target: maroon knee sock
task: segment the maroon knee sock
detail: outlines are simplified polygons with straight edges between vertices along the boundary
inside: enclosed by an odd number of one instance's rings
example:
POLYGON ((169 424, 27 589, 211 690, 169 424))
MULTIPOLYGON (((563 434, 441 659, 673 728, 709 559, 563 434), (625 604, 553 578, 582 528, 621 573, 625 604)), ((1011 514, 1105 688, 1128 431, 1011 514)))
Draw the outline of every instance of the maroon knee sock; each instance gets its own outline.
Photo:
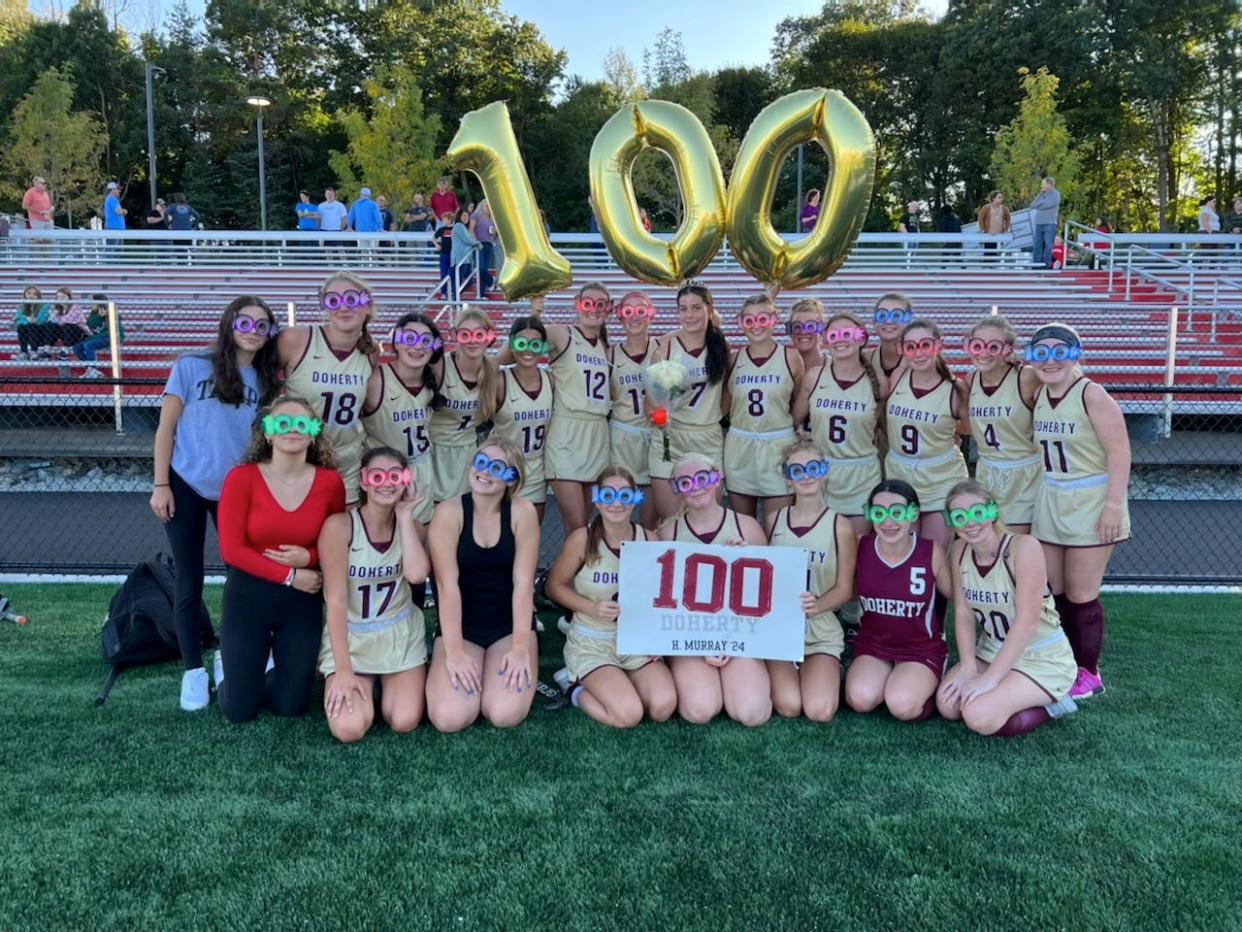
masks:
POLYGON ((1076 637, 1070 637, 1071 645, 1078 665, 1098 676, 1098 665, 1104 639, 1106 623, 1105 611, 1098 598, 1086 603, 1069 603, 1071 613, 1074 618, 1076 637))
POLYGON ((1030 732, 1052 720, 1052 716, 1043 706, 1025 709, 1012 715, 994 735, 998 737, 1016 737, 1030 732))
POLYGON ((1077 658, 1079 654, 1079 646, 1078 627, 1073 610, 1073 604, 1063 592, 1053 596, 1055 604, 1063 629, 1070 644, 1073 654, 1077 658))
POLYGON ((929 719, 936 711, 935 697, 933 693, 933 696, 929 698, 920 714, 910 721, 916 722, 923 721, 929 719))

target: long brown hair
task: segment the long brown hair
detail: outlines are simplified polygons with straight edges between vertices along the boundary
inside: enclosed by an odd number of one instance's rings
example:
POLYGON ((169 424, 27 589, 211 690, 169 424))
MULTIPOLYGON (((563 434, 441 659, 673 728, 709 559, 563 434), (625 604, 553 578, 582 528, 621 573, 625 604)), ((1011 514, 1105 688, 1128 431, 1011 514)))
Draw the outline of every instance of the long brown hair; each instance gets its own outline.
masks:
MULTIPOLYGON (((409 468, 409 460, 405 453, 394 448, 386 446, 378 446, 369 448, 363 452, 360 462, 360 470, 365 469, 376 459, 380 457, 388 457, 396 461, 402 469, 409 468)), ((364 506, 367 502, 367 496, 366 487, 359 483, 359 504, 364 506)))
POLYGON ((720 328, 711 291, 704 285, 692 282, 681 287, 676 294, 677 299, 687 294, 694 294, 701 298, 708 307, 708 313, 705 337, 706 354, 705 366, 709 384, 715 385, 720 383, 726 375, 729 361, 729 349, 728 344, 720 328))
MULTIPOLYGON (((604 540, 604 531, 602 514, 597 509, 587 525, 587 536, 585 552, 585 565, 594 565, 600 558, 599 550, 604 540)), ((596 485, 600 486, 606 480, 612 478, 621 478, 628 482, 632 488, 638 489, 638 484, 636 478, 625 466, 613 464, 607 467, 600 473, 596 480, 596 485)), ((637 530, 634 537, 637 539, 637 530)))
POLYGON ((979 329, 989 326, 999 330, 1004 336, 1005 340, 1013 344, 1014 349, 1012 354, 1006 361, 1011 365, 1022 366, 1022 359, 1017 350, 1018 336, 1016 329, 1008 319, 1000 315, 986 315, 977 320, 966 333, 966 340, 974 337, 979 329))
MULTIPOLYGON (((331 274, 319 287, 318 297, 321 302, 329 287, 337 282, 343 282, 359 290, 372 294, 371 289, 364 279, 354 273, 342 270, 331 274)), ((364 356, 375 357, 379 351, 379 347, 368 331, 368 323, 377 317, 378 311, 372 295, 372 303, 368 309, 356 347, 364 356)))
MULTIPOLYGON (((431 409, 437 409, 443 406, 445 400, 442 394, 439 379, 435 371, 435 366, 443 360, 444 353, 442 344, 441 347, 433 351, 422 373, 423 384, 432 392, 431 409)), ((436 322, 430 316, 419 312, 410 312, 401 316, 394 326, 394 333, 410 323, 416 323, 427 327, 434 339, 443 340, 436 322)))
MULTIPOLYGON (((241 460, 241 464, 252 464, 268 462, 272 459, 272 447, 263 429, 263 419, 278 407, 287 404, 294 404, 302 407, 309 418, 318 419, 320 414, 306 399, 296 396, 281 394, 268 405, 259 410, 252 426, 251 435, 247 448, 241 460)), ((336 469, 336 461, 331 445, 325 432, 312 437, 306 453, 306 461, 312 465, 326 469, 336 469)))
POLYGON ((237 360, 237 349, 233 334, 234 323, 242 310, 248 307, 258 307, 266 314, 271 328, 268 339, 255 355, 252 364, 258 377, 259 385, 258 405, 266 405, 279 389, 277 369, 276 335, 277 321, 271 308, 262 298, 252 295, 243 295, 232 300, 225 308, 219 322, 216 339, 211 349, 206 353, 193 354, 210 360, 213 374, 213 396, 224 404, 239 406, 245 401, 245 386, 237 360))
MULTIPOLYGON (((482 357, 476 388, 478 395, 479 406, 478 423, 482 423, 491 419, 497 407, 497 385, 499 377, 497 364, 485 353, 482 357)), ((473 307, 465 306, 454 322, 453 327, 457 329, 467 325, 467 321, 477 321, 484 329, 495 330, 495 325, 491 318, 483 311, 473 307)))
MULTIPOLYGON (((929 331, 936 340, 943 342, 943 336, 939 326, 930 320, 915 318, 902 329, 899 340, 904 343, 908 334, 915 329, 923 329, 929 331)), ((955 379, 944 358, 943 350, 935 356, 937 373, 945 380, 955 385, 955 379)))
MULTIPOLYGON (((865 372, 871 386, 874 400, 878 410, 882 416, 883 408, 881 401, 881 392, 878 377, 868 355, 864 350, 864 346, 860 344, 858 352, 859 360, 865 372)), ((865 332, 866 328, 862 321, 857 316, 850 312, 837 312, 826 322, 826 330, 830 330, 834 322, 840 320, 846 320, 865 332)))

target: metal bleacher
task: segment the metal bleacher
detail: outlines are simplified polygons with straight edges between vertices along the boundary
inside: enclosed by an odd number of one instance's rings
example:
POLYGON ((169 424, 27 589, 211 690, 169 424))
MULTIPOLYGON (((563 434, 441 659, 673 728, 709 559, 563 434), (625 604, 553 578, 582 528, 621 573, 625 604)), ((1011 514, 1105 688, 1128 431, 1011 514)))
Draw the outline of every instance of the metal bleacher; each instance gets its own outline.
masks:
MULTIPOLYGON (((958 347, 962 333, 975 319, 996 309, 1025 334, 1048 320, 1065 320, 1079 329, 1087 343, 1087 368, 1117 385, 1242 386, 1242 251, 1234 243, 1201 245, 1189 237, 1152 243, 1118 236, 1108 238, 1084 228, 1070 246, 1074 265, 1055 271, 1030 269, 1028 254, 1005 245, 985 251, 979 234, 864 234, 841 269, 824 283, 778 299, 786 309, 797 297, 816 296, 830 309, 867 310, 880 295, 894 290, 910 296, 918 313, 940 323, 953 365, 966 364, 958 347), (1178 308, 1174 350, 1170 352, 1170 308, 1178 308)), ((124 241, 104 239, 100 232, 58 231, 49 242, 14 235, 0 255, 0 307, 10 320, 25 285, 39 285, 48 301, 57 287, 69 286, 80 304, 99 292, 114 302, 127 332, 118 363, 122 378, 163 379, 177 354, 210 343, 221 307, 239 294, 257 294, 299 324, 320 319, 315 299, 318 286, 331 270, 348 267, 367 279, 381 309, 373 333, 382 334, 401 313, 418 308, 450 320, 457 306, 435 297, 440 272, 424 234, 338 235, 339 242, 299 239, 296 234, 220 233, 126 233, 124 241)), ((574 266, 574 286, 548 296, 544 313, 549 322, 570 320, 574 290, 587 281, 603 281, 616 296, 630 290, 644 290, 661 311, 656 330, 673 326, 674 289, 635 283, 611 261, 597 235, 559 233, 552 241, 574 266)), ((72 359, 18 360, 16 333, 9 326, 0 337, 0 379, 7 380, 4 404, 56 405, 65 384, 38 384, 37 378, 80 378, 87 365, 72 359)), ((713 290, 730 341, 741 343, 733 309, 761 286, 723 250, 699 278, 713 290)), ((110 383, 82 381, 73 386, 74 403, 112 404, 116 397, 110 383)), ((154 406, 161 388, 126 385, 123 405, 154 406)), ((481 302, 501 326, 527 304, 511 305, 495 296, 481 302)), ((1176 402, 1190 409, 1232 403, 1233 399, 1202 394, 1176 402)), ((111 363, 98 365, 110 375, 111 363)))

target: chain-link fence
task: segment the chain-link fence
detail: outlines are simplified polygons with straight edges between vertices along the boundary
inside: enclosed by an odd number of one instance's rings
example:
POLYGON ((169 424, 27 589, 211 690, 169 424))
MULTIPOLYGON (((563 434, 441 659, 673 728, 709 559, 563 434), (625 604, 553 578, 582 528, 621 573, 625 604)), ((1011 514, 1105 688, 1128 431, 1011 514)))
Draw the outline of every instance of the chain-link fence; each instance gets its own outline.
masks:
MULTIPOLYGON (((152 449, 163 379, 92 380, 0 377, 0 572, 123 572, 167 547, 163 529, 148 507, 152 477, 152 449)), ((1242 583, 1242 390, 1242 386, 1212 385, 1173 388, 1129 384, 1096 374, 1122 405, 1129 425, 1134 461, 1131 484, 1132 540, 1118 548, 1110 567, 1109 581, 1175 584, 1242 583)), ((552 501, 543 528, 541 563, 549 565, 563 544, 564 532, 552 501)), ((222 570, 214 535, 208 540, 208 568, 222 570)))

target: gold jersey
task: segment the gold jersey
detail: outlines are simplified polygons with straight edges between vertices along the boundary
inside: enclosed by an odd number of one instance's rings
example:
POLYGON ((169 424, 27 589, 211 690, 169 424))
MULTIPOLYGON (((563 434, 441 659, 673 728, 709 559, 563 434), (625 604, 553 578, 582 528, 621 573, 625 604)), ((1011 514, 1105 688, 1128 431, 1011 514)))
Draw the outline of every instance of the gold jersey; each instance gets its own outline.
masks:
POLYGON ((549 368, 555 381, 554 413, 606 418, 612 405, 609 390, 609 367, 605 345, 600 338, 588 339, 576 325, 567 328, 569 340, 564 351, 550 360, 549 368))
POLYGON ((370 539, 359 509, 350 512, 352 522, 348 572, 349 591, 348 604, 348 620, 351 625, 361 625, 388 620, 421 611, 413 602, 411 586, 404 577, 401 541, 399 531, 394 527, 392 540, 381 548, 370 539))
POLYGON ((533 396, 523 388, 509 367, 500 372, 504 394, 502 403, 493 416, 492 436, 507 438, 517 445, 527 459, 528 465, 535 459, 542 459, 546 430, 553 411, 553 387, 551 377, 542 369, 537 370, 540 378, 540 387, 533 396))
POLYGON ((322 327, 312 327, 305 352, 287 374, 284 389, 286 394, 304 398, 316 408, 322 421, 323 435, 330 440, 342 476, 351 475, 355 479, 362 451, 364 434, 360 420, 366 396, 366 387, 373 368, 371 360, 358 348, 342 354, 330 348, 322 327))
POLYGON ((446 353, 444 365, 444 377, 441 393, 445 400, 442 407, 433 411, 429 423, 428 431, 433 447, 473 447, 476 443, 478 421, 480 406, 478 383, 468 382, 461 376, 453 353, 446 353))
POLYGON ((990 388, 985 387, 978 371, 971 374, 969 385, 969 416, 972 436, 982 460, 1009 462, 1032 459, 1036 453, 1033 431, 1033 412, 1022 396, 1020 388, 1021 367, 1011 364, 998 384, 990 388))
MULTIPOLYGON (((593 564, 584 563, 572 579, 572 587, 577 594, 593 602, 603 602, 617 599, 619 586, 620 550, 613 550, 602 538, 593 564)), ((607 621, 576 611, 572 619, 573 624, 597 631, 616 633, 616 620, 607 621)), ((648 541, 647 532, 640 526, 632 525, 635 542, 648 541)))
POLYGON ((821 370, 809 398, 809 417, 813 440, 829 458, 835 460, 850 460, 879 456, 875 438, 878 408, 872 383, 865 373, 855 381, 844 383, 837 379, 828 360, 821 370))
POLYGON ((668 344, 668 360, 682 362, 689 372, 689 387, 670 411, 669 422, 671 426, 705 427, 718 425, 721 419, 721 398, 723 381, 712 385, 708 380, 706 363, 707 347, 701 347, 695 354, 686 350, 678 337, 674 336, 668 344))
POLYGON ((389 363, 380 367, 381 391, 379 403, 374 411, 364 412, 362 420, 366 435, 380 445, 404 451, 413 465, 428 458, 431 446, 428 430, 432 412, 431 406, 433 394, 428 385, 410 386, 403 382, 389 363))
POLYGON ((912 374, 908 369, 899 378, 896 386, 889 397, 886 410, 886 422, 890 453, 909 460, 936 460, 941 457, 948 459, 954 451, 960 459, 961 453, 957 446, 957 422, 952 411, 953 390, 955 383, 952 379, 943 379, 931 390, 916 392, 911 384, 912 374))
MULTIPOLYGON (((979 568, 969 545, 964 547, 959 565, 959 578, 964 596, 985 639, 989 640, 998 652, 1016 619, 1015 580, 1004 558, 1012 540, 1012 534, 1002 537, 998 558, 990 567, 979 568)), ((1046 592, 1041 607, 1038 625, 1024 650, 1028 652, 1045 649, 1051 642, 1060 639, 1061 623, 1052 595, 1046 592)))
POLYGON ((654 350, 654 340, 649 339, 645 351, 636 358, 629 355, 622 345, 610 346, 609 355, 611 362, 610 378, 611 398, 611 421, 646 428, 647 424, 647 413, 644 406, 644 372, 654 350))
POLYGON ((1091 422, 1084 399, 1087 386, 1092 383, 1085 377, 1080 377, 1060 399, 1052 399, 1046 388, 1041 387, 1036 396, 1033 418, 1033 429, 1037 450, 1042 456, 1046 478, 1062 482, 1070 482, 1107 476, 1107 459, 1106 452, 1091 422))
MULTIPOLYGON (((784 507, 776 514, 769 545, 776 546, 801 547, 808 551, 807 591, 818 597, 835 586, 837 582, 837 562, 836 513, 826 506, 813 524, 796 531, 791 523, 792 507, 784 507)), ((835 616, 832 611, 823 614, 835 616)))
POLYGON ((738 352, 729 376, 730 392, 730 429, 756 433, 793 429, 791 406, 795 386, 784 346, 777 345, 772 353, 762 362, 756 362, 751 355, 749 345, 738 352))

